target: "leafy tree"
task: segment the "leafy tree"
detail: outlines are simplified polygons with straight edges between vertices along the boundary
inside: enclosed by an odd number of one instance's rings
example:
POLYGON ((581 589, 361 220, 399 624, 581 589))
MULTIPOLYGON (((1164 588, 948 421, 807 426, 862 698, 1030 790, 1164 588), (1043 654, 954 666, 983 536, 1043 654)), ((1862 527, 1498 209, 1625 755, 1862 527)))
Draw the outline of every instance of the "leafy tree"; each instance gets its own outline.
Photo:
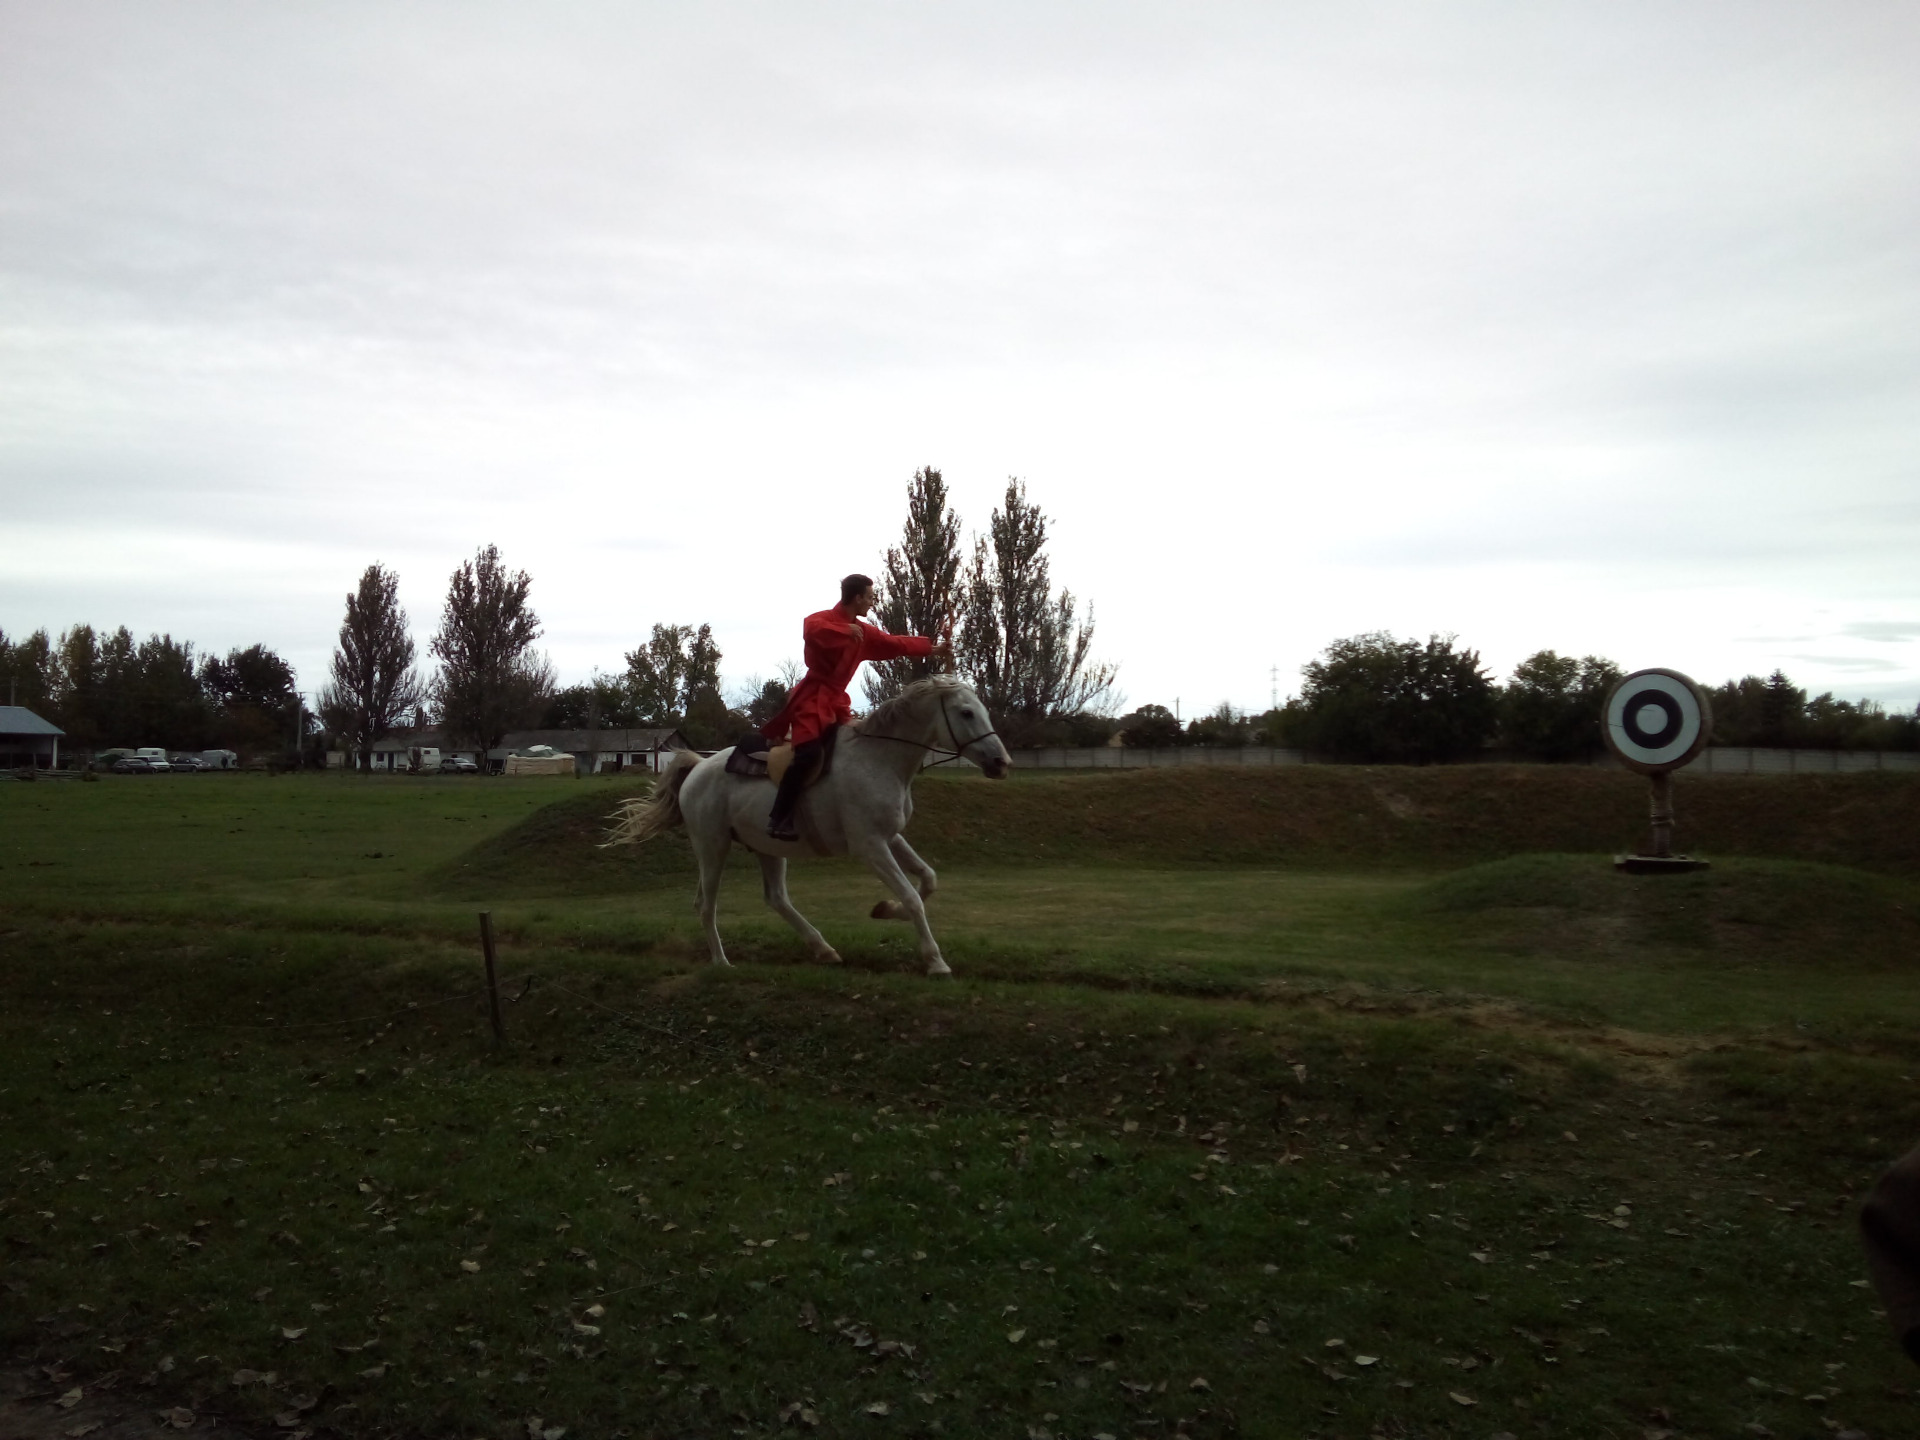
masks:
POLYGON ((285 750, 291 746, 303 713, 292 667, 283 658, 261 644, 242 649, 233 649, 224 660, 209 656, 200 663, 201 687, 216 710, 214 732, 228 748, 245 751, 285 750))
POLYGON ((755 730, 763 726, 786 705, 791 693, 791 686, 778 679, 769 679, 762 683, 748 705, 745 715, 749 723, 755 730))
POLYGON ((57 723, 55 705, 58 682, 58 658, 47 632, 40 628, 22 640, 9 644, 4 632, 0 630, 0 704, 17 704, 57 723))
POLYGON ((1879 703, 1864 699, 1854 702, 1838 699, 1829 692, 1811 698, 1777 669, 1769 677, 1749 676, 1717 686, 1709 692, 1714 714, 1714 743, 1735 746, 1902 750, 1920 748, 1920 715, 1890 714, 1879 703))
POLYGON ((361 769, 370 769, 374 744, 403 724, 407 716, 425 697, 425 688, 415 667, 416 653, 407 613, 398 600, 398 575, 375 562, 363 572, 355 592, 347 596, 345 616, 331 664, 330 681, 320 696, 320 711, 327 724, 357 752, 361 769))
POLYGON ((1225 747, 1244 747, 1251 742, 1253 726, 1250 719, 1244 712, 1236 711, 1229 702, 1223 701, 1214 711, 1189 723, 1186 737, 1189 743, 1225 747))
POLYGON ((527 602, 532 581, 525 571, 507 571, 496 547, 489 544, 453 572, 439 630, 430 649, 441 665, 431 690, 450 736, 471 742, 484 753, 499 747, 507 731, 529 723, 540 714, 554 687, 550 663, 530 648, 541 632, 540 620, 527 602))
POLYGON ((718 692, 720 652, 714 642, 710 625, 654 624, 649 642, 626 655, 626 683, 634 709, 645 725, 677 725, 685 718, 695 699, 706 688, 718 692))
POLYGON ((1613 661, 1590 655, 1577 660, 1545 649, 1520 662, 1500 699, 1500 732, 1503 743, 1517 752, 1544 760, 1566 760, 1596 755, 1604 745, 1601 713, 1607 694, 1624 673, 1613 661))
POLYGON ((1118 725, 1128 747, 1161 748, 1186 744, 1187 737, 1174 713, 1165 707, 1157 704, 1147 704, 1120 718, 1118 725))
MULTIPOLYGON (((916 472, 908 488, 908 509, 900 546, 888 549, 875 617, 887 632, 941 637, 951 633, 958 616, 961 597, 958 582, 962 561, 959 517, 949 506, 947 490, 940 470, 928 466, 916 472)), ((936 664, 930 659, 906 658, 870 664, 864 683, 868 704, 878 704, 898 694, 907 684, 933 673, 936 664)))
POLYGON ((1083 623, 1076 620, 1076 603, 1070 591, 1053 592, 1046 553, 1047 517, 1027 500, 1022 481, 1010 479, 1002 506, 990 516, 988 537, 977 539, 963 588, 963 610, 956 648, 961 668, 1006 732, 1020 739, 1046 718, 1099 710, 1111 692, 1116 674, 1115 667, 1089 660, 1095 625, 1090 614, 1083 623))
POLYGON ((1383 631, 1337 640, 1302 670, 1305 678, 1298 715, 1289 723, 1298 743, 1342 761, 1428 763, 1464 758, 1481 749, 1494 734, 1498 714, 1494 685, 1481 668, 1478 652, 1455 648, 1453 637, 1431 636, 1427 642, 1399 640, 1383 631))
POLYGON ((539 724, 544 728, 586 729, 635 727, 642 723, 628 687, 616 679, 597 675, 592 681, 556 691, 549 701, 539 724))

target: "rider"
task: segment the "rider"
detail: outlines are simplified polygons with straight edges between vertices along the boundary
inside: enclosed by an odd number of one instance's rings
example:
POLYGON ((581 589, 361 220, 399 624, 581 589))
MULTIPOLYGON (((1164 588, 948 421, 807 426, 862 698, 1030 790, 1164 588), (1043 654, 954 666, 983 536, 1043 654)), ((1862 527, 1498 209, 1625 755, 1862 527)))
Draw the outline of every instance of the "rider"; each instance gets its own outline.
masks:
POLYGON ((951 643, 924 637, 892 635, 861 620, 877 603, 872 579, 854 573, 842 579, 839 605, 807 616, 802 625, 806 674, 795 686, 785 706, 762 727, 762 733, 775 743, 788 738, 794 747, 794 756, 778 787, 768 826, 769 837, 782 840, 799 840, 792 816, 800 795, 825 750, 821 738, 830 728, 850 722, 852 711, 847 688, 862 661, 932 657, 952 661, 951 643))

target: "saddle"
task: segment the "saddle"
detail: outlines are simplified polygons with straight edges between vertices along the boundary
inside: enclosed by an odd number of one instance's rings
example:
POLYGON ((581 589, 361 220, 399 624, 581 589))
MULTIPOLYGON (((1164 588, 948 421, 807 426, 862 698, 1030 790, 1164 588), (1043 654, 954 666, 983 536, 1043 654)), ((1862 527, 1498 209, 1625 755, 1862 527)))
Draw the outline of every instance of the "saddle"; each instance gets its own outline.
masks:
MULTIPOLYGON (((749 778, 765 778, 778 785, 795 757, 795 747, 789 743, 774 745, 756 731, 734 743, 725 766, 726 773, 749 778)), ((807 783, 809 789, 829 774, 840 728, 835 725, 823 732, 820 763, 807 783)))

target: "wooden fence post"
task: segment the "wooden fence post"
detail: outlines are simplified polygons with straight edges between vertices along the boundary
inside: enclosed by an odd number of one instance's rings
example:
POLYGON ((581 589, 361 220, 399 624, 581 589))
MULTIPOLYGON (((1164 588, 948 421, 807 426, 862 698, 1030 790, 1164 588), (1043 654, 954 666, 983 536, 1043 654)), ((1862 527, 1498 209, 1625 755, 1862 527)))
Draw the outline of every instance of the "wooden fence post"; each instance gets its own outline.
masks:
POLYGON ((479 915, 480 929, 484 955, 492 1028, 496 1044, 504 1042, 504 1033, 497 982, 495 947, 491 924, 491 911, 480 911, 479 915))

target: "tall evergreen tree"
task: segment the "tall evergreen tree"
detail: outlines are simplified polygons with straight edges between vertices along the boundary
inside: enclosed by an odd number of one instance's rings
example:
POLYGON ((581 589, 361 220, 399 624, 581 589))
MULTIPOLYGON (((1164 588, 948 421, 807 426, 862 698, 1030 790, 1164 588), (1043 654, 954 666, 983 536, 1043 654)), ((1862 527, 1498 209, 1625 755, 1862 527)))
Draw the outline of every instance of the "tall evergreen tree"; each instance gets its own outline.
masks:
POLYGON ((426 691, 415 665, 416 649, 409 631, 409 618, 398 598, 398 575, 375 562, 362 573, 356 591, 346 596, 346 613, 331 664, 329 685, 321 692, 320 711, 329 728, 341 735, 358 755, 361 769, 370 769, 374 744, 400 726, 424 697, 426 691))
MULTIPOLYGON (((959 516, 950 508, 947 489, 940 470, 925 466, 909 482, 907 514, 900 545, 888 549, 874 618, 889 633, 942 637, 949 633, 957 621, 961 597, 958 582, 963 561, 959 516)), ((905 658, 869 664, 864 684, 867 701, 875 705, 898 694, 907 684, 933 673, 935 662, 930 659, 905 658)))
POLYGON ((1114 666, 1090 661, 1094 624, 1090 611, 1084 623, 1076 619, 1076 601, 1069 590, 1053 591, 1046 552, 1047 518, 1026 496, 1023 482, 1010 478, 1002 506, 992 513, 987 537, 978 538, 965 577, 962 618, 955 648, 961 668, 989 708, 1016 737, 1045 719, 1095 710, 1108 698, 1116 675, 1114 666))
POLYGON ((507 571, 495 546, 489 544, 453 572, 438 631, 430 647, 441 666, 431 688, 449 736, 472 743, 483 755, 500 746, 507 731, 537 719, 554 688, 551 664, 530 647, 541 632, 540 621, 528 603, 531 581, 526 571, 507 571))

